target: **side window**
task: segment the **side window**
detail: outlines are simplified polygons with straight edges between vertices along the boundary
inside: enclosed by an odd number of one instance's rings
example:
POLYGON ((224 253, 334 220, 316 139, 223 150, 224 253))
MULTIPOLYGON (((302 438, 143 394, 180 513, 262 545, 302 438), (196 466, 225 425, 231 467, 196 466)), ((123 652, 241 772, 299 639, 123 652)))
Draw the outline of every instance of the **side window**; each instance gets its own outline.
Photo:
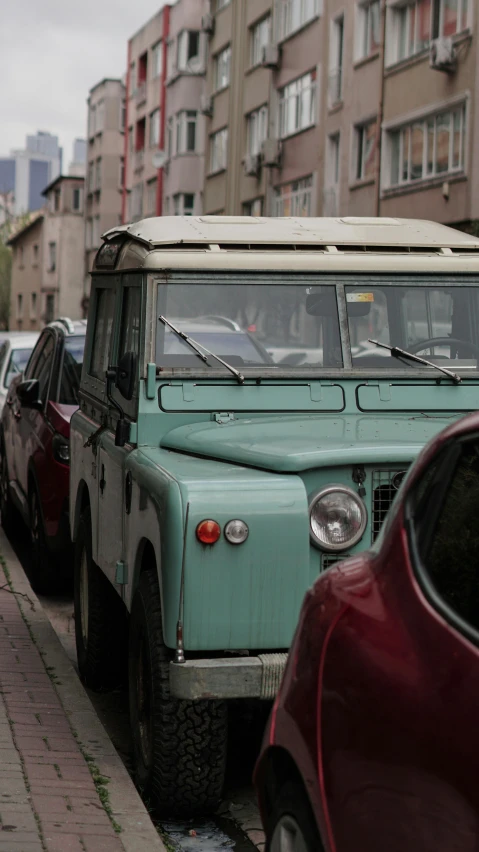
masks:
POLYGON ((105 381, 105 374, 108 367, 109 354, 114 315, 115 297, 115 292, 113 288, 97 287, 95 293, 95 319, 92 350, 90 359, 89 372, 95 378, 105 381))
POLYGON ((479 526, 478 522, 479 510, 479 441, 464 444, 453 473, 448 483, 440 511, 419 549, 423 566, 435 591, 449 609, 470 627, 479 632, 479 526))
POLYGON ((37 376, 36 368, 42 352, 46 344, 47 340, 50 336, 48 332, 44 332, 40 337, 33 350, 25 370, 24 379, 30 379, 37 376))
POLYGON ((0 372, 3 367, 6 356, 7 350, 7 344, 5 341, 0 347, 0 372))
POLYGON ((139 354, 140 340, 141 298, 141 286, 126 286, 123 289, 120 337, 118 357, 120 357, 127 352, 133 351, 139 354))
POLYGON ((54 341, 52 335, 50 334, 44 347, 41 352, 37 362, 33 377, 38 379, 40 386, 39 391, 39 395, 45 405, 47 399, 50 379, 53 363, 55 348, 54 341))
POLYGON ((85 338, 84 336, 66 338, 64 347, 63 360, 60 381, 59 402, 68 405, 79 405, 79 395, 85 338))

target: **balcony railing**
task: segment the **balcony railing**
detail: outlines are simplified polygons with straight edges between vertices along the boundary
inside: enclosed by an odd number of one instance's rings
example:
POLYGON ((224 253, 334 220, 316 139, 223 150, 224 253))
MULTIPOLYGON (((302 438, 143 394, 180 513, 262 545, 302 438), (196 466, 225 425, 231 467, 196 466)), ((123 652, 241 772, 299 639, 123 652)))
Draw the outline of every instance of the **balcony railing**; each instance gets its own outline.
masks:
POLYGON ((141 171, 144 166, 144 160, 145 152, 144 148, 134 151, 134 168, 135 172, 141 171))
POLYGON ((135 97, 136 105, 139 106, 146 101, 146 81, 139 83, 135 93, 135 97))

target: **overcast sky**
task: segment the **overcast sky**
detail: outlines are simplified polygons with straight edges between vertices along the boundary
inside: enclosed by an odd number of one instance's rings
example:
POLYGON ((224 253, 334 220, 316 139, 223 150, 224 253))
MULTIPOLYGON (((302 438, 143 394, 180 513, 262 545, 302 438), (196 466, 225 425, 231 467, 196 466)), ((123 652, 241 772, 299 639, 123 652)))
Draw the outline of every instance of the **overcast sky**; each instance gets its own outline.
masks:
POLYGON ((73 138, 86 136, 86 101, 89 89, 105 77, 121 77, 126 70, 127 40, 164 4, 162 0, 21 0, 0 0, 0 156, 6 156, 12 148, 23 148, 26 135, 42 129, 58 135, 64 150, 64 171, 71 160, 73 138))

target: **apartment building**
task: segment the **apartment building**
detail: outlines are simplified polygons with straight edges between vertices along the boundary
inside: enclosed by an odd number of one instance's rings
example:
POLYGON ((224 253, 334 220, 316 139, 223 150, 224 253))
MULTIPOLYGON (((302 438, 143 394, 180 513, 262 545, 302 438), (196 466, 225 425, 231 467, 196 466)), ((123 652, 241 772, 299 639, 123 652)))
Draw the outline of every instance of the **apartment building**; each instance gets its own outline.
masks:
POLYGON ((83 271, 84 249, 83 245, 84 223, 84 178, 75 176, 60 176, 44 189, 45 206, 31 217, 23 227, 12 235, 8 243, 13 250, 10 314, 10 330, 27 330, 40 328, 57 316, 67 316, 74 320, 83 317, 84 276, 83 271))
POLYGON ((245 0, 211 0, 206 91, 203 107, 207 114, 204 212, 221 214, 284 215, 416 216, 465 225, 479 217, 479 145, 479 111, 476 107, 479 85, 478 8, 472 0, 245 0))
POLYGON ((208 0, 179 0, 171 7, 167 59, 166 100, 166 145, 163 190, 165 215, 197 215, 202 212, 202 195, 204 179, 204 156, 206 119, 200 109, 204 94, 206 63, 207 36, 202 30, 202 22, 206 25, 206 16, 209 10, 208 0))
POLYGON ((166 76, 166 68, 170 18, 170 5, 165 5, 128 41, 128 65, 126 81, 126 123, 127 131, 124 150, 124 176, 122 206, 122 221, 136 221, 142 218, 163 214, 163 185, 165 158, 166 76))
POLYGON ((88 273, 90 272, 95 254, 101 243, 101 234, 120 223, 121 219, 122 196, 124 180, 125 95, 125 87, 120 79, 103 79, 90 90, 88 100, 88 134, 85 221, 85 295, 89 293, 88 273))

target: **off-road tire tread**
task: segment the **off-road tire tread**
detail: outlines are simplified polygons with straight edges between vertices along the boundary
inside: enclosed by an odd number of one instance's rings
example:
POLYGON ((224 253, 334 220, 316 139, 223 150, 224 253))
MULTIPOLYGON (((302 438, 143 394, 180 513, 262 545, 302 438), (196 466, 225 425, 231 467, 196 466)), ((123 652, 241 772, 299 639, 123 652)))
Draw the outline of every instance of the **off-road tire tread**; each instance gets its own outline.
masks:
MULTIPOLYGON (((130 642, 135 641, 134 634, 142 608, 149 628, 150 656, 153 678, 153 766, 149 778, 142 791, 145 796, 151 798, 156 809, 160 814, 184 816, 213 812, 219 804, 224 782, 228 732, 226 703, 222 701, 190 701, 171 698, 169 688, 169 665, 173 654, 164 644, 162 634, 161 602, 156 571, 148 570, 141 574, 138 591, 133 604, 130 629, 130 642)), ((131 666, 134 659, 130 654, 130 684, 134 683, 131 666)), ((137 777, 141 790, 141 778, 137 777)))
POLYGON ((108 691, 119 685, 122 679, 121 654, 124 649, 124 635, 126 631, 126 625, 122 617, 121 603, 106 577, 93 560, 91 545, 91 514, 88 506, 81 515, 74 554, 74 586, 75 630, 77 649, 78 666, 81 678, 84 684, 95 691, 108 691), (83 546, 87 550, 89 598, 88 607, 88 647, 84 648, 81 625, 80 604, 80 577, 81 561, 83 546))

